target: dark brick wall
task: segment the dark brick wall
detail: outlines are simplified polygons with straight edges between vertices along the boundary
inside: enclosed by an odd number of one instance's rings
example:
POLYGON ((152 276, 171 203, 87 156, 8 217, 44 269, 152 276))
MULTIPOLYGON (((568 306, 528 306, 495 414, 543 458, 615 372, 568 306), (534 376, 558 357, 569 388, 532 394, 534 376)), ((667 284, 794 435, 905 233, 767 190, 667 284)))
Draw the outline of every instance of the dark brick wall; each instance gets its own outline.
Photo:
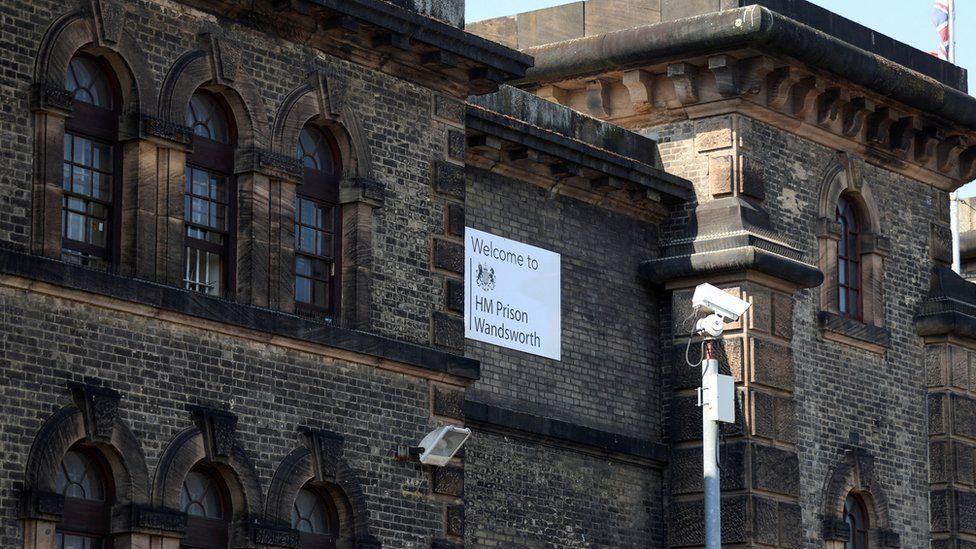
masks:
POLYGON ((603 547, 626 548, 663 547, 662 475, 660 471, 641 466, 621 463, 562 449, 478 431, 467 447, 465 468, 465 547, 555 547, 576 548, 603 547))
MULTIPOLYGON (((430 235, 441 229, 442 206, 430 201, 430 161, 445 158, 448 126, 432 119, 432 93, 424 88, 330 56, 322 52, 280 40, 253 29, 207 16, 183 4, 140 1, 126 3, 125 29, 143 49, 155 94, 180 55, 200 47, 199 33, 221 27, 224 38, 241 51, 239 80, 252 79, 263 100, 265 112, 253 113, 260 125, 268 129, 287 95, 305 83, 311 71, 320 71, 331 76, 331 84, 343 86, 339 93, 358 118, 371 155, 356 161, 370 165, 371 177, 385 186, 387 204, 375 212, 373 242, 373 268, 371 301, 372 331, 414 342, 427 343, 430 339, 430 311, 442 301, 443 284, 430 275, 430 235)), ((29 104, 35 59, 46 29, 61 15, 80 9, 77 2, 44 0, 28 3, 20 0, 0 6, 5 19, 0 27, 0 45, 6 53, 0 77, 0 134, 5 145, 0 153, 0 242, 26 250, 30 242, 33 127, 29 104)), ((138 107, 141 112, 156 115, 157 104, 143 104, 138 107)))
MULTIPOLYGON (((885 260, 882 284, 884 327, 891 331, 891 345, 883 354, 821 338, 816 315, 821 309, 819 289, 798 290, 794 295, 792 354, 795 367, 795 391, 799 464, 799 493, 806 547, 822 547, 823 485, 840 464, 844 450, 858 447, 873 457, 874 474, 887 499, 888 526, 900 536, 902 547, 920 547, 929 545, 928 512, 929 507, 925 373, 922 342, 915 332, 914 317, 928 288, 931 226, 944 216, 946 195, 924 184, 862 162, 862 179, 869 185, 879 209, 881 233, 891 240, 891 252, 885 260)), ((766 199, 761 205, 769 213, 775 234, 801 250, 807 263, 819 264, 816 230, 819 196, 824 175, 836 161, 836 152, 762 123, 739 117, 743 150, 761 165, 766 199)), ((695 123, 682 122, 641 132, 657 136, 663 165, 669 172, 689 178, 695 185, 697 195, 704 200, 709 196, 708 163, 695 152, 695 123)), ((688 221, 687 207, 675 209, 671 222, 662 229, 662 238, 677 236, 688 221)))
MULTIPOLYGON (((186 404, 227 408, 238 416, 237 437, 257 470, 263 496, 281 460, 300 444, 296 432, 298 425, 328 429, 345 437, 343 456, 359 472, 372 523, 370 532, 388 547, 424 547, 443 531, 443 505, 430 497, 429 473, 416 465, 394 461, 392 453, 396 444, 418 441, 430 429, 429 404, 430 387, 425 380, 364 365, 199 329, 4 287, 0 289, 0 330, 4 334, 0 355, 5 382, 0 385, 0 431, 5 455, 0 473, 0 503, 3 507, 0 546, 21 547, 22 527, 17 515, 17 489, 22 489, 27 454, 43 421, 71 401, 66 383, 98 381, 122 394, 119 417, 132 429, 146 457, 151 479, 161 453, 176 433, 193 425, 186 404)), ((263 516, 263 509, 251 509, 254 516, 263 516)))
POLYGON ((466 217, 468 226, 559 253, 562 266, 562 361, 558 361, 468 340, 465 355, 482 360, 482 379, 472 387, 471 394, 490 401, 581 424, 656 440, 658 436, 660 365, 656 296, 637 280, 637 266, 656 245, 656 227, 646 222, 631 219, 598 207, 560 196, 550 197, 545 189, 479 170, 469 169, 466 217))

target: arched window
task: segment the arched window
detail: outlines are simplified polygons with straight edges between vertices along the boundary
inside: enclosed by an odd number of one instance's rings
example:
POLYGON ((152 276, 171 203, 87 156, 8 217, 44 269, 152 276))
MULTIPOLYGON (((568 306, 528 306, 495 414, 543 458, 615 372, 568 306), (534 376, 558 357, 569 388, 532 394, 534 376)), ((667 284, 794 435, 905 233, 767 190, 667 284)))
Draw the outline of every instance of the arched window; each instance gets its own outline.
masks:
POLYGON ((65 497, 64 509, 61 520, 57 527, 55 549, 102 549, 110 546, 109 539, 113 492, 107 468, 100 457, 91 452, 74 449, 67 452, 62 460, 56 479, 56 490, 65 497))
POLYGON ((299 549, 306 549, 335 548, 339 531, 338 524, 338 512, 330 497, 307 485, 299 491, 295 501, 292 513, 292 527, 300 532, 299 549))
POLYGON ((837 261, 838 277, 837 281, 838 295, 838 306, 840 314, 856 319, 862 319, 861 262, 861 244, 860 237, 861 229, 857 214, 852 203, 842 194, 838 199, 836 211, 836 220, 841 226, 841 234, 837 246, 837 261))
POLYGON ((86 54, 79 54, 70 61, 64 83, 65 88, 74 98, 73 114, 65 121, 62 194, 62 256, 66 261, 103 268, 117 262, 119 214, 118 201, 120 193, 121 150, 118 144, 118 85, 112 78, 104 63, 86 54))
POLYGON ((207 468, 194 468, 186 476, 181 491, 181 510, 187 514, 186 534, 181 543, 181 548, 192 549, 216 549, 227 546, 230 509, 227 487, 216 472, 207 468))
POLYGON ((332 318, 338 310, 339 292, 338 286, 340 218, 338 204, 339 183, 341 168, 337 145, 330 135, 312 126, 306 126, 300 133, 296 154, 304 166, 303 180, 297 190, 296 217, 296 284, 295 288, 296 308, 301 312, 319 317, 332 318))
POLYGON ((861 499, 854 494, 849 494, 845 502, 844 515, 844 519, 849 528, 849 538, 845 545, 845 549, 867 549, 868 545, 868 533, 869 527, 868 516, 864 505, 861 499))
POLYGON ((193 129, 192 150, 186 157, 184 210, 185 230, 185 269, 184 282, 187 289, 218 296, 225 295, 234 278, 234 263, 231 256, 234 246, 235 191, 233 177, 234 147, 235 135, 226 110, 217 97, 204 91, 198 91, 191 98, 187 107, 185 124, 193 129))

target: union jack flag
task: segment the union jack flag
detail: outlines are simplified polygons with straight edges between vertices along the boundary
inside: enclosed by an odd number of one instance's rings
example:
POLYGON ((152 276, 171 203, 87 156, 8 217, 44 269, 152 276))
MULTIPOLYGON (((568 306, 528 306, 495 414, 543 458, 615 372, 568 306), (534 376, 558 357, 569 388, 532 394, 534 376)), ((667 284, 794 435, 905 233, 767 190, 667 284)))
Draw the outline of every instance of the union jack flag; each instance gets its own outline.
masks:
POLYGON ((942 60, 949 60, 950 40, 949 11, 949 0, 935 0, 932 19, 940 38, 940 46, 937 52, 931 52, 942 60))

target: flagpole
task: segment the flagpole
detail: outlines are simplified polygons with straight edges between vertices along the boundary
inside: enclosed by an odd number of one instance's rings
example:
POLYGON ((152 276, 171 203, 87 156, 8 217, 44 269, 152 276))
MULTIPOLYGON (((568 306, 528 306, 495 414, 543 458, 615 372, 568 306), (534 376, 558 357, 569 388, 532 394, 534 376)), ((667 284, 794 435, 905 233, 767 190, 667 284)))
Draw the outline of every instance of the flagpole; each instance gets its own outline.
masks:
MULTIPOLYGON (((950 217, 952 248, 952 268, 954 272, 961 273, 960 241, 959 226, 959 206, 956 192, 950 192, 950 217)), ((949 33, 948 62, 955 64, 956 53, 955 34, 955 0, 948 0, 948 25, 949 33)))

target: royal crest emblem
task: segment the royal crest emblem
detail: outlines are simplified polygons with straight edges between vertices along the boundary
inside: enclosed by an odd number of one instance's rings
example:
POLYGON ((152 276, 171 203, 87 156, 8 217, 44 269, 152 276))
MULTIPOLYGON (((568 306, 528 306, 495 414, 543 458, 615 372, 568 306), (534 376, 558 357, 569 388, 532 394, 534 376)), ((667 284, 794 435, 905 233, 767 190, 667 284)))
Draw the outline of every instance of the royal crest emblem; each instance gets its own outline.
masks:
POLYGON ((494 269, 483 264, 479 263, 476 276, 476 282, 481 289, 487 291, 494 290, 496 281, 494 269))

